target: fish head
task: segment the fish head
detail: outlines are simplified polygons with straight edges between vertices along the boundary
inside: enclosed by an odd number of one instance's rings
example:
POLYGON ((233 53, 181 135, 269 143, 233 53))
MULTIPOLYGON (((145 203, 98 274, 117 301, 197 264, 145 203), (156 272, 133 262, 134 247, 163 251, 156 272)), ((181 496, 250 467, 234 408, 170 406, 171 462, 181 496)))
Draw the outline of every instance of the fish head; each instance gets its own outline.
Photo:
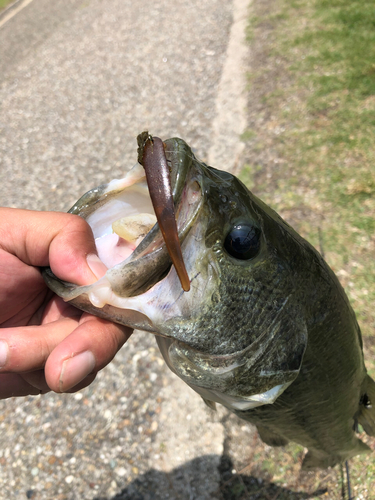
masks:
POLYGON ((298 376, 307 342, 306 322, 300 305, 303 300, 294 270, 300 257, 295 233, 277 214, 259 200, 234 176, 227 172, 214 169, 197 159, 188 145, 182 139, 174 138, 163 142, 170 178, 176 222, 184 263, 190 284, 189 292, 182 289, 179 276, 172 262, 153 209, 143 168, 139 163, 123 178, 89 191, 69 211, 86 219, 93 231, 99 256, 108 268, 106 275, 88 287, 60 281, 48 267, 43 274, 47 283, 56 293, 82 310, 131 327, 154 333, 163 356, 170 368, 209 403, 219 402, 231 409, 244 410, 273 402, 298 376))

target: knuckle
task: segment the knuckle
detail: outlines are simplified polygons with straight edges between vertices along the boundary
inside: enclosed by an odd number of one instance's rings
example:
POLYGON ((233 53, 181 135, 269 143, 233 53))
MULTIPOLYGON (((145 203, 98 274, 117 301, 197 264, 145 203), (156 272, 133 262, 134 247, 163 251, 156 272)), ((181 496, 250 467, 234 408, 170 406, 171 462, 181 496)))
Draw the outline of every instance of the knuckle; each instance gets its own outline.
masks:
POLYGON ((66 214, 67 218, 66 226, 65 227, 65 231, 68 233, 72 232, 75 233, 87 233, 92 234, 91 228, 90 227, 86 221, 81 217, 77 215, 71 214, 66 214))

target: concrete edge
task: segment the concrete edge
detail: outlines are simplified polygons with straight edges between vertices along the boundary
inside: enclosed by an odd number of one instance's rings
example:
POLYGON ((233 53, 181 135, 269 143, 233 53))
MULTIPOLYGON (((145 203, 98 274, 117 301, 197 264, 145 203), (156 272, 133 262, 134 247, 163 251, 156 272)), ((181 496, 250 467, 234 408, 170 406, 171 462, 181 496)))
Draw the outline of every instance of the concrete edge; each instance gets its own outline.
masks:
POLYGON ((211 145, 208 154, 208 165, 235 173, 239 171, 239 161, 245 145, 240 138, 247 126, 246 111, 247 106, 246 85, 246 57, 248 53, 248 48, 246 44, 246 28, 251 0, 233 0, 233 20, 230 32, 224 65, 219 84, 216 102, 216 115, 212 127, 211 145))
POLYGON ((9 5, 1 12, 0 13, 0 28, 8 21, 24 8, 34 0, 15 0, 14 2, 9 5))

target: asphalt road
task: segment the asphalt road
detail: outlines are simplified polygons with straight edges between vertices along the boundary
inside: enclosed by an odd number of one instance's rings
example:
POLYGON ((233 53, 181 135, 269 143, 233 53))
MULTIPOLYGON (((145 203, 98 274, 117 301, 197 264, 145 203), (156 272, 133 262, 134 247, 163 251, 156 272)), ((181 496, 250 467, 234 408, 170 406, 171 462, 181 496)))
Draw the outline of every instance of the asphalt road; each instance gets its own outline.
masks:
MULTIPOLYGON (((157 0, 153 2, 124 0, 33 0, 9 19, 0 18, 0 199, 1 205, 42 210, 66 210, 88 189, 121 175, 136 162, 136 135, 145 129, 163 138, 180 136, 193 146, 202 159, 220 159, 216 146, 225 142, 222 168, 232 168, 240 163, 239 131, 243 101, 235 96, 246 68, 233 62, 240 52, 239 42, 245 22, 242 0, 157 0)), ((137 333, 89 388, 74 395, 49 395, 0 402, 0 498, 130 500, 162 499, 224 499, 223 484, 232 467, 228 439, 251 443, 252 428, 228 416, 222 409, 216 414, 205 408, 199 397, 167 370, 150 335, 137 333)), ((243 445, 244 464, 249 450, 243 445)))

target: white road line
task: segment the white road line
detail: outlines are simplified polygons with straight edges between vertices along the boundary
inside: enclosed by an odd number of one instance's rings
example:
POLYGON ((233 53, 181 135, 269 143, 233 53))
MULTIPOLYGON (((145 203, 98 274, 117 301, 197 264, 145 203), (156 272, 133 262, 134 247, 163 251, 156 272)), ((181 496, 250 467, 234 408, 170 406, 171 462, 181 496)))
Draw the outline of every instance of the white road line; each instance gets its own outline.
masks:
POLYGON ((0 28, 8 21, 19 12, 24 9, 27 5, 31 3, 33 0, 20 0, 22 1, 16 3, 19 5, 10 5, 3 13, 0 18, 0 28))
POLYGON ((212 127, 212 138, 207 160, 208 164, 216 168, 225 170, 235 173, 238 169, 238 163, 245 144, 240 141, 240 136, 245 130, 247 124, 246 115, 247 104, 246 89, 246 57, 248 50, 246 43, 246 30, 250 0, 233 0, 233 22, 231 27, 224 65, 218 89, 218 94, 216 100, 216 115, 212 127))

